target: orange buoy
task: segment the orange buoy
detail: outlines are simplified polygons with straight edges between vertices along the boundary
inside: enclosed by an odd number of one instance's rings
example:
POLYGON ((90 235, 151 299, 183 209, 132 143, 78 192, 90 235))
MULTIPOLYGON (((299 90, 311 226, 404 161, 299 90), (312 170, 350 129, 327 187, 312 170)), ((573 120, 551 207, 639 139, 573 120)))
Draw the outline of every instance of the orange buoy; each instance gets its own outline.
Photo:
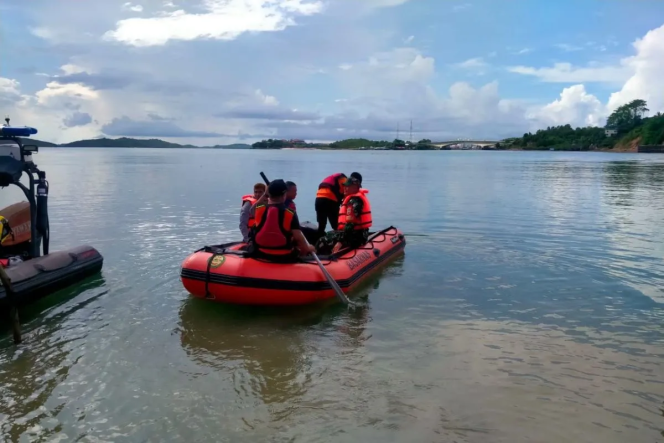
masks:
MULTIPOLYGON (((180 275, 184 288, 195 297, 223 303, 272 306, 281 305, 304 305, 336 297, 335 293, 313 257, 302 257, 297 263, 275 263, 260 259, 248 257, 243 247, 247 245, 241 241, 215 246, 207 246, 195 252, 184 260, 180 275)), ((368 242, 360 248, 340 251, 332 255, 319 257, 325 268, 342 289, 344 293, 348 293, 361 282, 397 256, 404 252, 406 241, 402 232, 393 226, 382 231, 370 234, 368 242)))

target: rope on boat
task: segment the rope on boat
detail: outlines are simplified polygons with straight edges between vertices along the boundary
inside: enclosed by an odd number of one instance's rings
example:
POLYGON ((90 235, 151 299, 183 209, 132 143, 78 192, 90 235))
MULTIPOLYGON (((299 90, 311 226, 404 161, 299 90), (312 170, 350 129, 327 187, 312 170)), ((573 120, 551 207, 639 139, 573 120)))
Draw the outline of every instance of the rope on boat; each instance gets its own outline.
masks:
MULTIPOLYGON (((334 254, 327 256, 332 258, 320 260, 326 265, 339 260, 349 260, 354 258, 357 254, 359 250, 375 250, 375 244, 380 244, 387 241, 387 232, 391 230, 396 230, 395 226, 391 226, 374 234, 371 240, 359 247, 352 250, 353 254, 347 257, 342 256, 349 251, 342 250, 334 254), (381 240, 377 239, 381 236, 381 240)), ((208 260, 206 276, 206 294, 208 294, 208 284, 209 280, 211 263, 214 258, 219 255, 237 255, 247 259, 248 254, 246 251, 236 250, 228 250, 229 247, 239 244, 241 242, 233 242, 222 245, 214 246, 206 246, 195 252, 201 251, 213 253, 208 260)), ((258 257, 250 257, 256 261, 266 263, 274 263, 272 261, 258 257)), ((302 261, 297 263, 313 265, 317 265, 316 261, 302 261)), ((399 236, 403 239, 403 234, 399 236)))

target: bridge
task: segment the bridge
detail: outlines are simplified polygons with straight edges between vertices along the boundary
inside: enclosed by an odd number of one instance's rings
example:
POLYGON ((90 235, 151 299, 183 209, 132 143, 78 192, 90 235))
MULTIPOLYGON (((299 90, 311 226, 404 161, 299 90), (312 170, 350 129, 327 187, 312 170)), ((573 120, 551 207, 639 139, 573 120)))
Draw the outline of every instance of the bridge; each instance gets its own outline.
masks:
POLYGON ((467 140, 457 139, 459 140, 436 142, 432 143, 432 145, 437 147, 440 149, 454 145, 458 144, 463 145, 473 145, 485 147, 495 146, 500 141, 482 140, 467 140))

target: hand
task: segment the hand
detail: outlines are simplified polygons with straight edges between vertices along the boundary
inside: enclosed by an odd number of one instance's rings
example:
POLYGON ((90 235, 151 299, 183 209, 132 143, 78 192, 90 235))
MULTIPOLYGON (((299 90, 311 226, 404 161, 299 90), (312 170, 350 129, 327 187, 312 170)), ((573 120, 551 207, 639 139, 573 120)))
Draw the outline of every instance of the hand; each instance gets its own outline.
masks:
POLYGON ((332 250, 333 255, 335 253, 336 253, 342 248, 342 244, 339 242, 337 242, 334 246, 332 250))
POLYGON ((316 248, 314 246, 310 245, 307 245, 302 247, 302 246, 298 248, 300 256, 305 256, 311 253, 315 253, 316 252, 316 248))

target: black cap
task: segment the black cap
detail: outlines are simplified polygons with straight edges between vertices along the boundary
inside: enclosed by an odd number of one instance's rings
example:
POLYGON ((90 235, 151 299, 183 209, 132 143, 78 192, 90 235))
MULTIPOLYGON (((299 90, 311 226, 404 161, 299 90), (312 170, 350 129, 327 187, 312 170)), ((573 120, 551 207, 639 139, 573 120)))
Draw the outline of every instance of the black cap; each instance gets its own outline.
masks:
POLYGON ((362 184, 362 176, 361 174, 357 172, 352 172, 350 176, 352 178, 354 178, 358 180, 360 185, 362 184))
POLYGON ((344 186, 359 185, 357 186, 361 185, 361 183, 357 178, 353 177, 348 177, 343 183, 344 186))
POLYGON ((287 186, 283 179, 277 179, 269 183, 268 189, 268 193, 270 197, 278 197, 282 195, 287 192, 287 186))

